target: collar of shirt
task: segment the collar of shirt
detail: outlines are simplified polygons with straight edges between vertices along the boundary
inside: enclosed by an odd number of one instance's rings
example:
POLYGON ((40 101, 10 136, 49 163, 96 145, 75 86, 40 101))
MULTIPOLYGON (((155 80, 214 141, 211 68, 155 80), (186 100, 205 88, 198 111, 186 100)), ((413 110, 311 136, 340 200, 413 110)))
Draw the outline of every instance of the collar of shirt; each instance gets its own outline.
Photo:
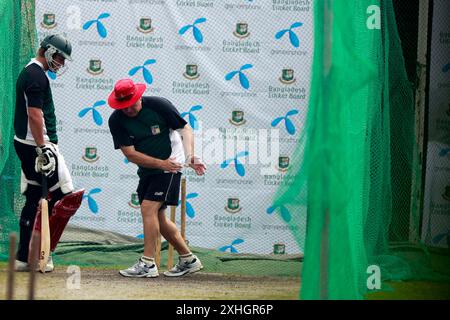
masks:
POLYGON ((44 68, 43 64, 40 62, 35 58, 34 58, 26 65, 28 66, 34 63, 41 67, 43 71, 45 71, 44 68))

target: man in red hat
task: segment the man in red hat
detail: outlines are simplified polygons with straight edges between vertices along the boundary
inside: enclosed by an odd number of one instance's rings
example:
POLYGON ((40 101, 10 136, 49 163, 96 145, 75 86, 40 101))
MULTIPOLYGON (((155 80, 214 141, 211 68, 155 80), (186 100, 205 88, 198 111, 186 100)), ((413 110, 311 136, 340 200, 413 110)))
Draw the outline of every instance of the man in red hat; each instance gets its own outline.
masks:
POLYGON ((109 119, 109 126, 113 138, 115 150, 120 148, 129 161, 138 165, 139 184, 137 190, 143 220, 144 238, 144 253, 132 267, 118 272, 122 275, 128 277, 155 277, 160 276, 154 259, 156 250, 157 239, 160 234, 173 245, 179 254, 179 261, 174 268, 164 273, 165 276, 176 277, 201 270, 203 266, 198 258, 192 254, 182 237, 175 224, 166 218, 165 211, 167 205, 178 205, 181 176, 181 170, 185 164, 194 169, 197 175, 203 175, 206 169, 205 165, 194 154, 194 140, 192 130, 171 102, 164 98, 143 96, 146 84, 136 84, 130 79, 123 79, 118 81, 108 99, 108 103, 114 110, 109 119))

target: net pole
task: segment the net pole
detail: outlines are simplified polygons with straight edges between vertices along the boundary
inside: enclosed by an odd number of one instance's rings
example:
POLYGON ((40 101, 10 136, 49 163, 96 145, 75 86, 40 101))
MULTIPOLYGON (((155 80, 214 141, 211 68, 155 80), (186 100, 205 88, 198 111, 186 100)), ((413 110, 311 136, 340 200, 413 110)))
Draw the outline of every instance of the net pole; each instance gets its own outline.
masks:
POLYGON ((6 299, 9 300, 13 300, 14 296, 14 275, 15 255, 17 236, 15 233, 11 233, 9 237, 10 242, 9 253, 8 275, 7 294, 6 299))
POLYGON ((416 244, 419 242, 420 234, 420 220, 419 216, 422 211, 422 196, 423 192, 421 179, 424 161, 423 153, 424 154, 425 115, 427 72, 428 37, 429 19, 429 0, 424 0, 419 2, 419 25, 418 29, 423 31, 418 33, 417 64, 417 76, 415 98, 415 122, 416 144, 417 149, 414 153, 413 158, 412 183, 411 190, 411 202, 409 224, 409 242, 416 244))

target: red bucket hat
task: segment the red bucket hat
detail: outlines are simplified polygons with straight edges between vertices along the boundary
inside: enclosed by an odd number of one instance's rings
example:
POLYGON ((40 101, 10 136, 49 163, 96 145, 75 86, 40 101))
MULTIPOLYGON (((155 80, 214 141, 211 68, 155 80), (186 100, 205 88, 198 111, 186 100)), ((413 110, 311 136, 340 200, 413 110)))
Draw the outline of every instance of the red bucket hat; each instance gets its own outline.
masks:
POLYGON ((141 83, 135 83, 130 79, 120 79, 115 85, 114 89, 111 93, 108 98, 108 103, 111 108, 120 110, 130 107, 140 99, 146 89, 146 85, 141 83))

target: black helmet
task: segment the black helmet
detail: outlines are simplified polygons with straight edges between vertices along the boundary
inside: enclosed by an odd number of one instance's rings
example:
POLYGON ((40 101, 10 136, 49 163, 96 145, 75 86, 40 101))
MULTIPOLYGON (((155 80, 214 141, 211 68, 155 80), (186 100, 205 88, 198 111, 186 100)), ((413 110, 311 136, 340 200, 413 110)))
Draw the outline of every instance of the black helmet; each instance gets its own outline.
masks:
POLYGON ((55 52, 53 53, 57 53, 60 54, 66 59, 70 61, 72 61, 71 55, 72 49, 72 47, 69 41, 63 36, 58 34, 53 34, 55 35, 50 35, 44 38, 40 45, 41 48, 48 49, 52 47, 53 47, 55 52))

